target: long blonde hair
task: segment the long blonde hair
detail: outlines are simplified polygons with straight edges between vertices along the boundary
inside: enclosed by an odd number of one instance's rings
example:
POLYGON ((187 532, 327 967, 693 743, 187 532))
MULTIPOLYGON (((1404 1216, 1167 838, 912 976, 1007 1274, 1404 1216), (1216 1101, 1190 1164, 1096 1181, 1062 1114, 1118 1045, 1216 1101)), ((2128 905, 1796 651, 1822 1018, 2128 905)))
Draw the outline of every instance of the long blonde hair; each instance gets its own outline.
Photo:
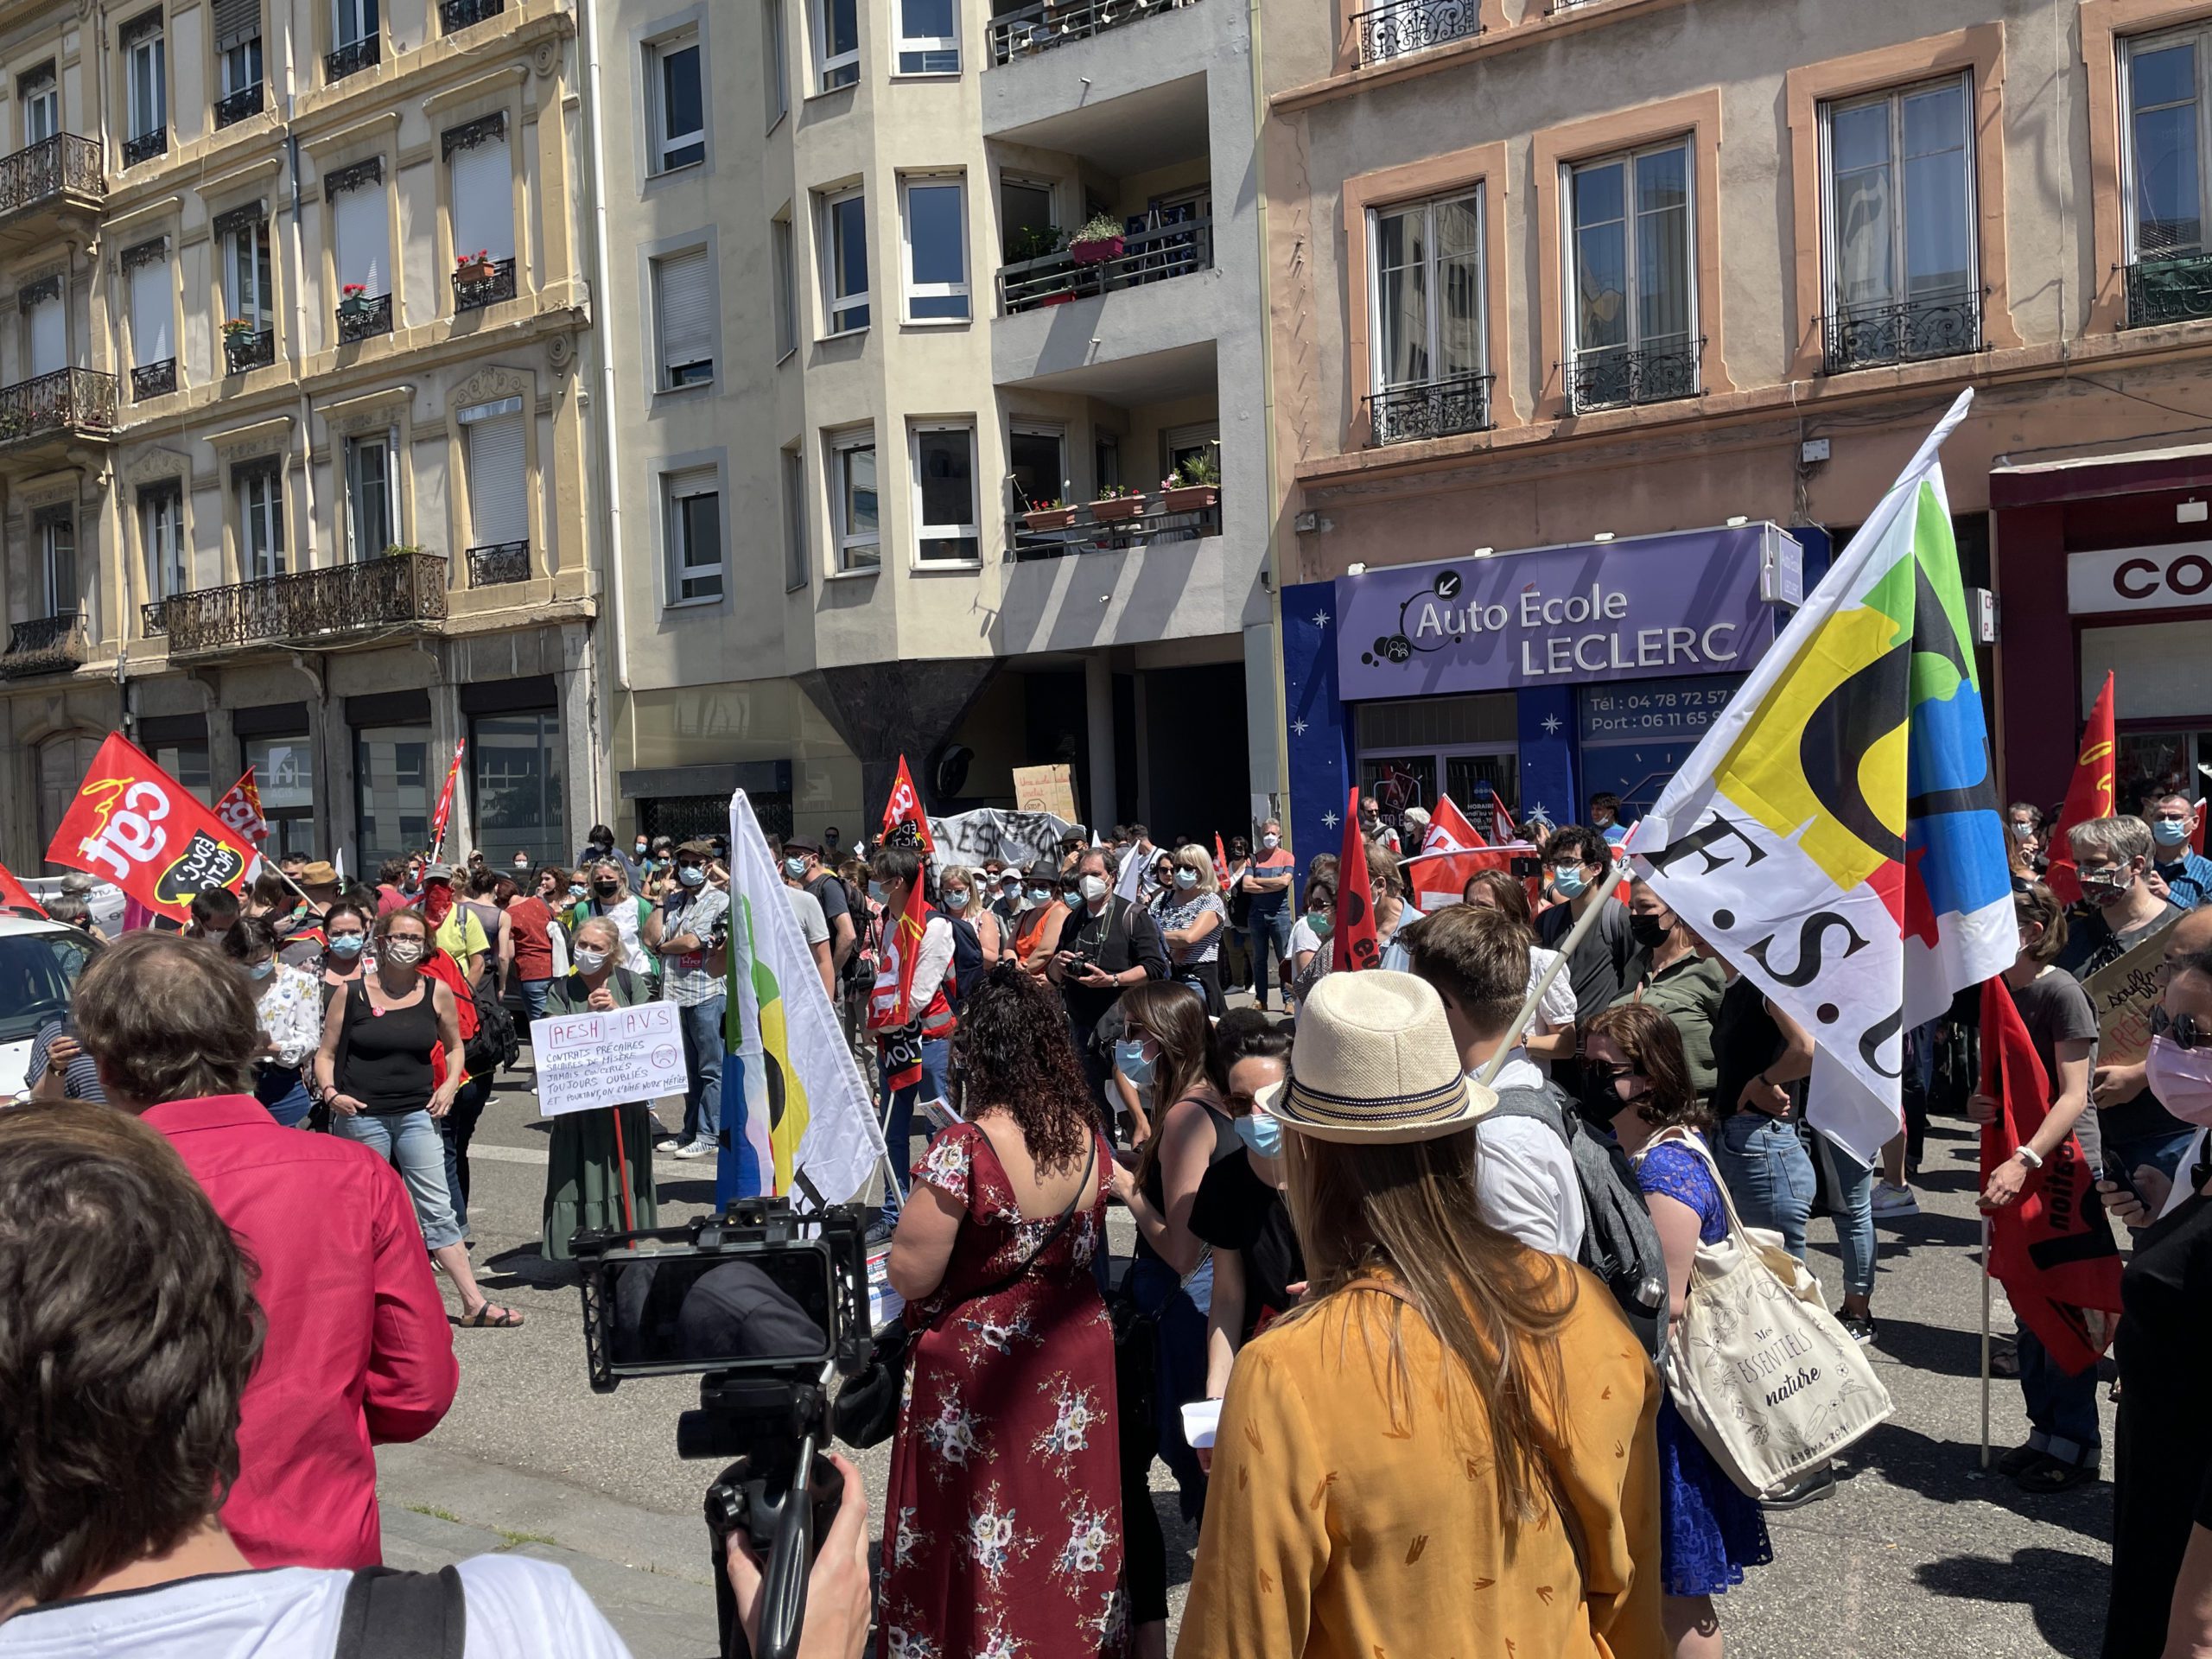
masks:
MULTIPOLYGON (((1559 1336, 1575 1302, 1577 1285, 1562 1262, 1528 1249, 1474 1217, 1467 1197, 1474 1189, 1475 1133, 1471 1128, 1427 1141, 1368 1145, 1311 1142, 1295 1130, 1284 1135, 1288 1205, 1307 1268, 1308 1298, 1278 1324, 1319 1318, 1332 1303, 1348 1333, 1351 1303, 1334 1295, 1363 1277, 1389 1274, 1446 1351, 1464 1370, 1485 1417, 1493 1450, 1491 1477, 1509 1534, 1553 1501, 1539 1407, 1563 1409, 1565 1386, 1559 1336)), ((1376 1378, 1395 1426, 1409 1427, 1416 1391, 1403 1348, 1403 1305, 1393 1308, 1386 1373, 1376 1378)))

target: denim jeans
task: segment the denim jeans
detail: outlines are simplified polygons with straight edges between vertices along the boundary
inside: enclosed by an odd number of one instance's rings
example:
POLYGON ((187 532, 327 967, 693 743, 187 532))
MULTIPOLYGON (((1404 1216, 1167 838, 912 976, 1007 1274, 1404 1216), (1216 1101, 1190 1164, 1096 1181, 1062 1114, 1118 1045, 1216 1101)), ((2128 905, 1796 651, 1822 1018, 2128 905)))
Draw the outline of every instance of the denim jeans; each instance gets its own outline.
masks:
MULTIPOLYGON (((525 980, 519 982, 522 995, 530 1020, 534 1022, 544 1017, 552 981, 549 980, 525 980)), ((524 1046, 528 1046, 528 1033, 522 1033, 524 1046)))
POLYGON ((2031 1425, 2029 1444, 2065 1463, 2095 1461, 2101 1446, 2096 1397, 2097 1367, 2093 1363, 2074 1376, 2064 1372, 2038 1338, 2022 1323, 2018 1329, 2016 1349, 2026 1411, 2031 1425))
POLYGON ((721 1080, 725 1055, 724 1020, 726 993, 721 991, 697 1004, 678 1008, 689 1080, 681 1140, 686 1144, 718 1141, 721 1131, 721 1080))
POLYGON ((2132 1179, 2134 1170, 2146 1166, 2155 1167, 2171 1180, 2180 1160, 2194 1138, 2195 1131, 2186 1129, 2173 1133, 2160 1133, 2123 1138, 2105 1137, 2103 1144, 2107 1154, 2119 1158, 2132 1179))
POLYGON ((314 1108, 307 1090, 300 1071, 296 1068, 272 1066, 263 1067, 257 1077, 255 1096, 280 1125, 289 1128, 303 1126, 314 1108))
POLYGON ((886 1192, 881 1213, 884 1222, 894 1224, 905 1198, 911 1190, 911 1142, 914 1107, 920 1099, 947 1097, 946 1071, 950 1040, 936 1039, 921 1044, 922 1080, 893 1092, 887 1091, 887 1075, 879 1067, 879 1097, 886 1097, 885 1136, 896 1182, 896 1193, 886 1192))
POLYGON ((476 1127, 493 1090, 493 1078, 487 1077, 470 1080, 461 1088, 448 1113, 435 1122, 442 1145, 445 1180, 457 1232, 465 1241, 469 1236, 467 1198, 471 1179, 467 1154, 476 1127))
MULTIPOLYGON (((1247 914, 1252 959, 1252 989, 1256 1003, 1264 1009, 1268 997, 1269 976, 1289 955, 1293 919, 1287 893, 1274 895, 1272 906, 1261 897, 1253 898, 1247 914)), ((1286 1002, 1289 988, 1287 982, 1283 988, 1286 1002)))
POLYGON ((462 1235, 455 1219, 447 1186, 442 1136, 426 1109, 384 1116, 332 1114, 332 1134, 365 1145, 395 1166, 406 1186, 428 1248, 434 1250, 461 1242, 462 1235))
POLYGON ((1713 1137, 1715 1157, 1745 1224, 1779 1231, 1789 1253, 1802 1261, 1806 1253, 1806 1232, 1816 1179, 1796 1122, 1778 1120, 1761 1112, 1740 1109, 1724 1119, 1713 1137))
POLYGON ((1869 1296, 1873 1287, 1876 1271, 1877 1234, 1871 1205, 1874 1172, 1815 1131, 1810 1137, 1824 1167, 1842 1266, 1845 1289, 1847 1295, 1869 1296))

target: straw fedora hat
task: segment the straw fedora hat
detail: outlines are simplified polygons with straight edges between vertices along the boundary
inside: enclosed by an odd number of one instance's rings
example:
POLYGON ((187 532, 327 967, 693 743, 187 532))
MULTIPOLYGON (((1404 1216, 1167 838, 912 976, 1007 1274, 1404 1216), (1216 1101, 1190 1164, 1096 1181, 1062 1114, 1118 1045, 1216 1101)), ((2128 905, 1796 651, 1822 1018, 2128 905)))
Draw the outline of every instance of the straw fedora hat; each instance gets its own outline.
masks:
POLYGON ((1432 986, 1410 974, 1380 969, 1331 973, 1319 981, 1300 1010, 1288 1079, 1258 1095, 1258 1103, 1287 1127, 1322 1140, 1347 1143, 1408 1142, 1437 1137, 1465 1128, 1497 1106, 1496 1095, 1464 1075, 1442 1003, 1432 986))

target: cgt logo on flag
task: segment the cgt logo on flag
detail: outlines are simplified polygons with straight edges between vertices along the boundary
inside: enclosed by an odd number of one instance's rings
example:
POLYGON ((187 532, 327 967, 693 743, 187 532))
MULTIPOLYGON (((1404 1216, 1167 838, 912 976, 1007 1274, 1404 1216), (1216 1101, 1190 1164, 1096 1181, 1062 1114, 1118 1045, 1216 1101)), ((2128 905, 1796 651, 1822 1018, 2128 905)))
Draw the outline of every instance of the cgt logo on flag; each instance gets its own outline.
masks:
POLYGON ((245 874, 245 858, 235 849, 201 831, 194 831, 185 850, 161 873, 156 882, 156 897, 166 904, 188 906, 192 898, 202 892, 232 886, 245 874))
POLYGON ((251 854, 223 823, 126 739, 116 733, 105 741, 48 851, 48 861, 110 878, 130 898, 151 909, 181 920, 197 893, 239 884, 251 854))

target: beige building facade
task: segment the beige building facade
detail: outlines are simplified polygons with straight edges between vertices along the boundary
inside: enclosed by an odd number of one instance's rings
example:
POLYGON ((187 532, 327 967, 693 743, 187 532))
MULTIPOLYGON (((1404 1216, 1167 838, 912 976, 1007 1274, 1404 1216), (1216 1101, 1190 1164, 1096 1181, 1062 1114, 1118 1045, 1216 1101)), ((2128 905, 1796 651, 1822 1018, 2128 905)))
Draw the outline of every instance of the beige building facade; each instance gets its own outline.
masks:
POLYGON ((9 5, 0 20, 0 521, 5 535, 0 857, 33 871, 99 739, 120 728, 210 799, 251 764, 280 849, 347 856, 353 870, 423 844, 449 758, 467 742, 447 851, 565 859, 607 804, 600 765, 612 715, 596 693, 587 389, 581 371, 591 329, 575 12, 555 0, 217 0, 181 4, 9 5))

